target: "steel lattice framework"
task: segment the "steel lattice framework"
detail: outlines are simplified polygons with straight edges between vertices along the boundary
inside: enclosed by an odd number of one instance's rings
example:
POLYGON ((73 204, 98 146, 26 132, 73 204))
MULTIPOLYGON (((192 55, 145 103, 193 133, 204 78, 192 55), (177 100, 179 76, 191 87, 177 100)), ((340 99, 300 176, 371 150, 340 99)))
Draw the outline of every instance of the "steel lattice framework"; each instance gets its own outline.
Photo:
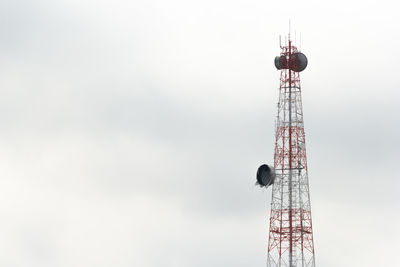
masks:
MULTIPOLYGON (((289 69, 281 69, 277 120, 276 124, 276 137, 274 159, 274 166, 276 175, 272 190, 267 266, 272 267, 315 267, 315 263, 311 211, 306 152, 301 93, 300 78, 299 73, 289 69)), ((288 44, 282 47, 281 55, 288 59, 289 64, 296 64, 292 59, 293 53, 298 52, 297 47, 293 46, 289 36, 288 44)))

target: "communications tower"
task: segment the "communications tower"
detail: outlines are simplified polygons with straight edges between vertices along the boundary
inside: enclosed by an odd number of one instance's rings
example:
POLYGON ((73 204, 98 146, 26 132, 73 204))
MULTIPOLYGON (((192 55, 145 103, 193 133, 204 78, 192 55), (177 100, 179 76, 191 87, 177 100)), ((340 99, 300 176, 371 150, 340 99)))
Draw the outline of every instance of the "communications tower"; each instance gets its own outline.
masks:
POLYGON ((280 56, 275 58, 275 66, 280 72, 280 80, 278 110, 276 122, 276 133, 274 157, 274 166, 261 165, 257 172, 257 184, 263 187, 272 186, 272 196, 269 226, 269 237, 267 255, 267 267, 315 267, 314 249, 312 223, 307 162, 301 92, 300 77, 299 73, 305 69, 308 62, 306 56, 293 45, 289 33, 288 41, 281 49, 280 56))

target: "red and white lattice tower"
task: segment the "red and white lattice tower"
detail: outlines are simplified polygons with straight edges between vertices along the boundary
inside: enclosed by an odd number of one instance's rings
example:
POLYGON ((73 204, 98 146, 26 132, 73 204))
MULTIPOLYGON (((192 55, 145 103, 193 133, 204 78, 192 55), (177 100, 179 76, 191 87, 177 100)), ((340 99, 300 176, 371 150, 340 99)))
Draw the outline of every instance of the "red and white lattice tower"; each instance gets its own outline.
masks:
MULTIPOLYGON (((275 59, 275 65, 280 71, 280 81, 278 111, 276 126, 276 135, 274 159, 273 180, 269 184, 273 183, 267 257, 267 267, 315 267, 315 262, 311 211, 305 139, 300 80, 299 72, 305 69, 307 65, 307 58, 293 45, 289 34, 288 43, 281 47, 281 55, 275 59)), ((260 185, 264 185, 260 179, 260 185)))

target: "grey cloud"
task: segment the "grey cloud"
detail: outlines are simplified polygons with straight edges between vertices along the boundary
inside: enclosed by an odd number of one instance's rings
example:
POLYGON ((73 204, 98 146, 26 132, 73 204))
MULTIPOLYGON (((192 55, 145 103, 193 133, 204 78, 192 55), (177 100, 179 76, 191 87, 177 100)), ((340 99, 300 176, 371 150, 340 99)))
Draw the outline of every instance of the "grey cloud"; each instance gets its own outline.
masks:
MULTIPOLYGON (((0 223, 0 246, 5 252, 0 257, 0 265, 11 266, 226 266, 263 265, 267 239, 270 192, 254 186, 254 173, 259 164, 273 162, 274 128, 279 74, 273 67, 272 58, 279 53, 278 35, 287 31, 286 19, 281 16, 281 4, 256 1, 207 1, 200 3, 172 1, 167 4, 159 2, 38 1, 10 1, 1 3, 0 102, 0 213, 3 217, 0 223)), ((317 259, 317 263, 326 266, 356 266, 361 258, 364 266, 384 265, 387 253, 395 253, 396 236, 397 208, 397 131, 398 95, 395 63, 400 54, 393 50, 388 61, 384 52, 389 48, 376 36, 387 36, 388 43, 397 44, 393 29, 391 3, 364 3, 367 10, 355 20, 352 12, 359 10, 358 4, 338 3, 327 6, 311 2, 292 2, 288 12, 302 32, 302 47, 310 62, 309 67, 302 75, 303 97, 317 259), (371 11, 380 16, 383 22, 369 21, 371 11)))

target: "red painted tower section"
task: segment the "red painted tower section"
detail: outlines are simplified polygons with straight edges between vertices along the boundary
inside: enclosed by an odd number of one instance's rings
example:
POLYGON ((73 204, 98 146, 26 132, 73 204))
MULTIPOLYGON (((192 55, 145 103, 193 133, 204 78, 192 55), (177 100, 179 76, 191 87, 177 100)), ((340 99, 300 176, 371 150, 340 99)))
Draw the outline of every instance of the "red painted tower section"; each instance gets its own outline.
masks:
POLYGON ((272 195, 268 246, 267 267, 315 267, 314 247, 308 175, 305 140, 300 79, 300 73, 296 72, 298 61, 295 60, 298 50, 292 43, 289 36, 289 42, 281 47, 282 51, 280 55, 285 61, 286 67, 280 70, 280 81, 278 111, 276 126, 276 135, 274 159, 275 179, 272 189, 272 195))

